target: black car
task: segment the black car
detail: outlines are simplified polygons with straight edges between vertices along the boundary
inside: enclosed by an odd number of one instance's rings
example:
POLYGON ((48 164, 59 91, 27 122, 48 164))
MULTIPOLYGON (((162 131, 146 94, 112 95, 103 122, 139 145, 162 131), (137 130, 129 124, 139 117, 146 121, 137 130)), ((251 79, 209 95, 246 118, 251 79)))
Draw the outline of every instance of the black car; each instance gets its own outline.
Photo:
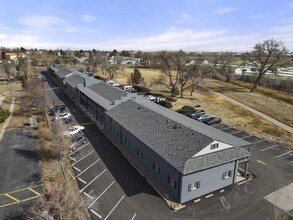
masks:
POLYGON ((202 122, 208 125, 213 125, 221 123, 221 118, 215 117, 211 117, 206 119, 205 119, 200 122, 202 122))
POLYGON ((206 113, 202 110, 195 110, 195 111, 184 113, 185 116, 195 119, 205 114, 206 113))
POLYGON ((57 104, 59 105, 52 106, 49 110, 49 115, 53 115, 57 112, 62 113, 66 111, 66 106, 63 104, 57 104))

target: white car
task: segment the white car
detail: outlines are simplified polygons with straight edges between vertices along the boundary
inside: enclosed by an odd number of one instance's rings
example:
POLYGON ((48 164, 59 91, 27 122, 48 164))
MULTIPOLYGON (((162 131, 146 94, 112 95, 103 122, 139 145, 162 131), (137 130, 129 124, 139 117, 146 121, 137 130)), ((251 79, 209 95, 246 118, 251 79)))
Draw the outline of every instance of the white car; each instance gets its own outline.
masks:
POLYGON ((72 136, 84 130, 86 128, 83 126, 76 125, 74 126, 70 126, 67 131, 64 132, 64 135, 68 136, 72 136))
POLYGON ((71 118, 71 114, 69 113, 60 113, 62 114, 58 114, 56 117, 56 119, 70 119, 71 118))

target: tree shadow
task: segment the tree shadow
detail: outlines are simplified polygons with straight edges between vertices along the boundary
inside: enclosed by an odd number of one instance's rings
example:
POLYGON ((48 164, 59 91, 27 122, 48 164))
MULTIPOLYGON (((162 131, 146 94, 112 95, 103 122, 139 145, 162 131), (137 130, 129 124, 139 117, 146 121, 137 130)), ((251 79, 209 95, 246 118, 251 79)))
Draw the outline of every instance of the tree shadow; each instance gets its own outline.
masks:
MULTIPOLYGON (((85 128, 84 132, 96 151, 103 162, 106 166, 108 170, 113 176, 127 196, 133 196, 139 194, 144 193, 158 197, 161 197, 146 180, 144 177, 139 174, 139 173, 113 144, 106 137, 92 122, 64 92, 62 89, 54 90, 56 95, 66 106, 71 112, 75 119, 78 124, 82 124, 85 128)), ((55 82, 54 82, 45 74, 44 74, 50 86, 56 86, 55 82)))

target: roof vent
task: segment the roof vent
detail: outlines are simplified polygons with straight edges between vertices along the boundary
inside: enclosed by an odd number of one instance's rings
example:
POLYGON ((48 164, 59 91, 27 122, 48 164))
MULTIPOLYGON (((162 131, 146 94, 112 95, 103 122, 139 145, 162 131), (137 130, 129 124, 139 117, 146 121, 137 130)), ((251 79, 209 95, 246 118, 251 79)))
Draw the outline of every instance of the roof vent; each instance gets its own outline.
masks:
POLYGON ((177 129, 178 128, 177 125, 173 125, 172 129, 177 129))

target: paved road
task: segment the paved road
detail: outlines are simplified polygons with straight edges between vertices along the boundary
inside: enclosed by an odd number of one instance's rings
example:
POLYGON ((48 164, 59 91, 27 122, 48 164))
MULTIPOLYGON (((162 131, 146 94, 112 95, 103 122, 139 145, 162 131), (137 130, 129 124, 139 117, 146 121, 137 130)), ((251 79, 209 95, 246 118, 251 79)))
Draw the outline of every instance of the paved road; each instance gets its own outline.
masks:
MULTIPOLYGON (((105 197, 100 201, 98 201, 98 208, 95 210, 104 216, 122 199, 114 213, 107 219, 131 219, 131 215, 136 219, 220 219, 272 219, 273 213, 273 205, 263 199, 264 196, 291 183, 293 180, 292 165, 293 155, 287 155, 286 159, 282 158, 276 159, 272 151, 261 152, 257 147, 251 149, 252 155, 249 169, 256 177, 251 181, 240 186, 234 185, 227 187, 223 193, 215 192, 213 196, 207 199, 204 198, 198 203, 189 202, 185 208, 177 212, 172 212, 163 200, 146 181, 131 165, 103 134, 96 128, 84 114, 64 93, 61 89, 54 89, 57 96, 63 101, 73 114, 79 124, 85 125, 85 133, 91 144, 90 145, 95 152, 91 153, 92 149, 88 149, 83 154, 75 158, 77 161, 88 154, 92 153, 75 165, 81 172, 98 159, 102 160, 96 163, 94 168, 88 170, 88 174, 81 177, 87 184, 80 182, 80 188, 84 187, 98 175, 106 175, 98 178, 97 182, 85 191, 90 194, 95 198, 107 187, 111 187, 110 193, 103 195, 105 197), (266 165, 256 162, 259 160, 263 161, 266 165), (115 181, 112 189, 111 181, 115 181), (106 169, 105 173, 101 174, 106 169), (93 155, 96 153, 97 157, 93 155)), ((52 87, 56 85, 48 79, 52 87)))
POLYGON ((242 107, 247 110, 252 112, 267 120, 281 128, 293 134, 293 128, 271 117, 265 114, 250 107, 225 95, 221 93, 214 91, 216 90, 209 89, 209 91, 222 97, 229 101, 242 107))
POLYGON ((1 168, 0 173, 1 180, 0 183, 0 219, 13 219, 14 217, 18 217, 22 215, 25 207, 30 204, 30 200, 40 196, 41 188, 32 187, 37 184, 41 178, 41 175, 39 165, 39 160, 37 142, 37 135, 36 130, 29 128, 20 128, 18 129, 7 130, 4 134, 3 138, 0 142, 0 154, 1 158, 0 163, 1 168), (29 201, 22 201, 27 200, 29 201))

